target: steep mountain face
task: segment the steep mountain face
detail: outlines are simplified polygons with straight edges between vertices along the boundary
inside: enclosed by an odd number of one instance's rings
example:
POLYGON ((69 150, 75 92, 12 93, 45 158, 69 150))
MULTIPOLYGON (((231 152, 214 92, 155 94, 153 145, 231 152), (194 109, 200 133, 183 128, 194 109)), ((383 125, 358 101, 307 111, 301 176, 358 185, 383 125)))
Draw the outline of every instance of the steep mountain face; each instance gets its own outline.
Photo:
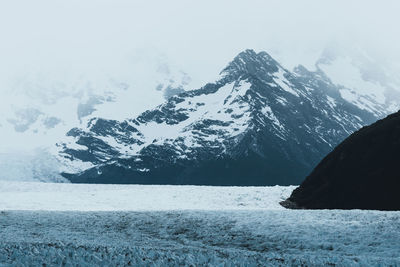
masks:
POLYGON ((376 120, 375 114, 354 105, 342 98, 338 87, 332 83, 322 71, 311 72, 299 65, 293 72, 287 70, 265 52, 256 53, 252 50, 246 50, 238 55, 221 73, 220 77, 216 82, 207 84, 200 89, 186 92, 170 98, 167 102, 132 119, 120 121, 95 118, 89 121, 86 127, 73 129, 68 132, 66 139, 58 143, 56 153, 65 167, 62 175, 73 182, 106 183, 201 184, 218 185, 279 185, 299 184, 320 160, 345 138, 357 129, 376 120))
POLYGON ((295 208, 320 209, 367 209, 390 210, 400 210, 400 195, 398 191, 400 184, 400 174, 398 167, 400 160, 400 111, 354 133, 338 146, 327 156, 322 160, 314 170, 299 187, 295 189, 289 199, 281 203, 284 207, 295 208))

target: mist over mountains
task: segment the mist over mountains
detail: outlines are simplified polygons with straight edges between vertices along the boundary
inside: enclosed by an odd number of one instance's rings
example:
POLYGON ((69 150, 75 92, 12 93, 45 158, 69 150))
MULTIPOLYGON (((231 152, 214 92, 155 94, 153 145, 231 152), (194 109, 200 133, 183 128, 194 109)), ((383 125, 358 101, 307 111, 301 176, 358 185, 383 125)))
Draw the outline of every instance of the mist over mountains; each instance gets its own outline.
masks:
POLYGON ((310 72, 323 72, 337 88, 341 98, 378 118, 395 111, 399 102, 398 90, 400 82, 397 74, 400 67, 395 31, 393 25, 397 25, 397 1, 388 1, 384 6, 377 3, 365 1, 326 3, 311 1, 300 3, 254 1, 245 3, 227 1, 190 4, 177 0, 167 3, 148 1, 144 3, 121 1, 114 3, 99 0, 94 11, 90 2, 72 1, 57 4, 47 0, 41 0, 35 3, 25 1, 25 9, 21 10, 20 5, 12 2, 3 4, 0 10, 0 29, 3 35, 0 50, 1 61, 0 66, 0 123, 1 139, 5 141, 0 144, 0 156, 3 168, 2 179, 47 179, 64 168, 54 161, 54 144, 62 142, 65 134, 74 128, 86 128, 89 122, 96 118, 121 122, 139 117, 143 112, 152 110, 172 96, 203 87, 208 83, 217 83, 221 78, 218 74, 241 52, 251 48, 258 52, 265 51, 285 69, 294 73, 300 63, 310 72), (52 164, 41 164, 39 169, 32 166, 32 157, 52 164), (372 22, 370 17, 379 18, 372 22), (91 20, 87 19, 89 11, 91 20))
POLYGON ((130 0, 19 0, 0 3, 0 266, 118 266, 383 266, 400 266, 399 248, 400 240, 400 173, 397 166, 400 161, 400 33, 400 0, 344 0, 327 1, 253 0, 244 1, 130 0))
MULTIPOLYGON (((357 129, 372 122, 399 107, 396 98, 399 94, 389 76, 367 77, 364 70, 370 68, 369 61, 365 65, 340 54, 332 55, 332 51, 326 50, 316 64, 316 71, 310 71, 300 65, 291 72, 286 69, 267 53, 245 50, 225 67, 215 82, 211 81, 199 90, 192 90, 190 76, 185 71, 173 69, 164 60, 142 70, 143 88, 152 88, 137 95, 128 82, 110 80, 101 86, 95 87, 90 84, 77 85, 70 91, 64 84, 40 101, 31 101, 35 106, 16 109, 3 119, 2 127, 14 138, 18 136, 29 144, 19 143, 35 157, 50 164, 35 165, 23 163, 29 161, 29 156, 19 158, 14 165, 16 170, 8 179, 22 179, 26 176, 42 180, 70 180, 76 182, 206 184, 264 185, 269 184, 298 184, 333 147, 357 129), (346 76, 337 75, 343 84, 336 84, 324 71, 340 67, 350 69, 359 74, 346 81, 346 76), (364 90, 366 84, 375 90, 364 90), (250 178, 241 180, 245 172, 250 178), (156 169, 155 174, 151 174, 151 169, 156 169)), ((5 149, 1 157, 8 158, 21 152, 5 149)), ((22 97, 31 94, 34 100, 34 92, 22 92, 22 97)))

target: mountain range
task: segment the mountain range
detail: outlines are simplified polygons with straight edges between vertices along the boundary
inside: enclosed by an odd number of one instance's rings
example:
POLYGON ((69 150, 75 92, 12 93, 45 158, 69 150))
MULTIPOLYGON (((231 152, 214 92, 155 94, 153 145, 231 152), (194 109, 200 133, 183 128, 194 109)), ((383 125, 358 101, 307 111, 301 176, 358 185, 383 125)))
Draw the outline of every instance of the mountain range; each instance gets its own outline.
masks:
POLYGON ((93 116, 84 126, 71 129, 52 151, 62 166, 61 175, 73 183, 123 183, 221 185, 278 185, 300 184, 323 157, 348 136, 363 126, 371 123, 389 113, 388 105, 380 104, 371 97, 366 98, 371 105, 353 98, 349 99, 346 87, 333 83, 321 67, 311 71, 300 65, 292 71, 287 70, 267 53, 247 50, 237 55, 221 72, 218 78, 198 89, 184 91, 168 98, 166 102, 137 116, 123 120, 116 120, 93 116))

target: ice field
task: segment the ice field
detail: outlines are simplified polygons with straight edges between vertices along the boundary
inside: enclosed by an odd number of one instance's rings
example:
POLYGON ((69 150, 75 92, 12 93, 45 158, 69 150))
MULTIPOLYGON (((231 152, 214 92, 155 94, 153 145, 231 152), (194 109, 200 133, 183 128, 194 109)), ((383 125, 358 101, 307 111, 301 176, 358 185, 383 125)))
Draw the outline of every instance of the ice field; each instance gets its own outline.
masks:
POLYGON ((0 182, 0 266, 19 265, 75 266, 96 265, 168 266, 187 265, 234 266, 282 266, 299 265, 316 266, 325 265, 348 266, 365 266, 400 265, 400 212, 323 210, 319 211, 303 210, 286 210, 277 204, 289 195, 293 187, 215 187, 116 185, 90 185, 0 182))

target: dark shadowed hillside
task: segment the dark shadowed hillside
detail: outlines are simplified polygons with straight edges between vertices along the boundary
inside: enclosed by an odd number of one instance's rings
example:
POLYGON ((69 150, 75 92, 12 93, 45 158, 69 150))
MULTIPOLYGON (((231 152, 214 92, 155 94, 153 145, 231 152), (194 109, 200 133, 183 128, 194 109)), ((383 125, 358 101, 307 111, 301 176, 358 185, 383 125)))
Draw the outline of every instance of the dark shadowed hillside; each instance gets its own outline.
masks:
POLYGON ((282 205, 291 208, 324 209, 367 209, 390 210, 400 210, 400 196, 399 192, 400 184, 400 111, 354 133, 337 147, 328 155, 321 162, 299 187, 292 194, 288 200, 284 201, 282 205))

